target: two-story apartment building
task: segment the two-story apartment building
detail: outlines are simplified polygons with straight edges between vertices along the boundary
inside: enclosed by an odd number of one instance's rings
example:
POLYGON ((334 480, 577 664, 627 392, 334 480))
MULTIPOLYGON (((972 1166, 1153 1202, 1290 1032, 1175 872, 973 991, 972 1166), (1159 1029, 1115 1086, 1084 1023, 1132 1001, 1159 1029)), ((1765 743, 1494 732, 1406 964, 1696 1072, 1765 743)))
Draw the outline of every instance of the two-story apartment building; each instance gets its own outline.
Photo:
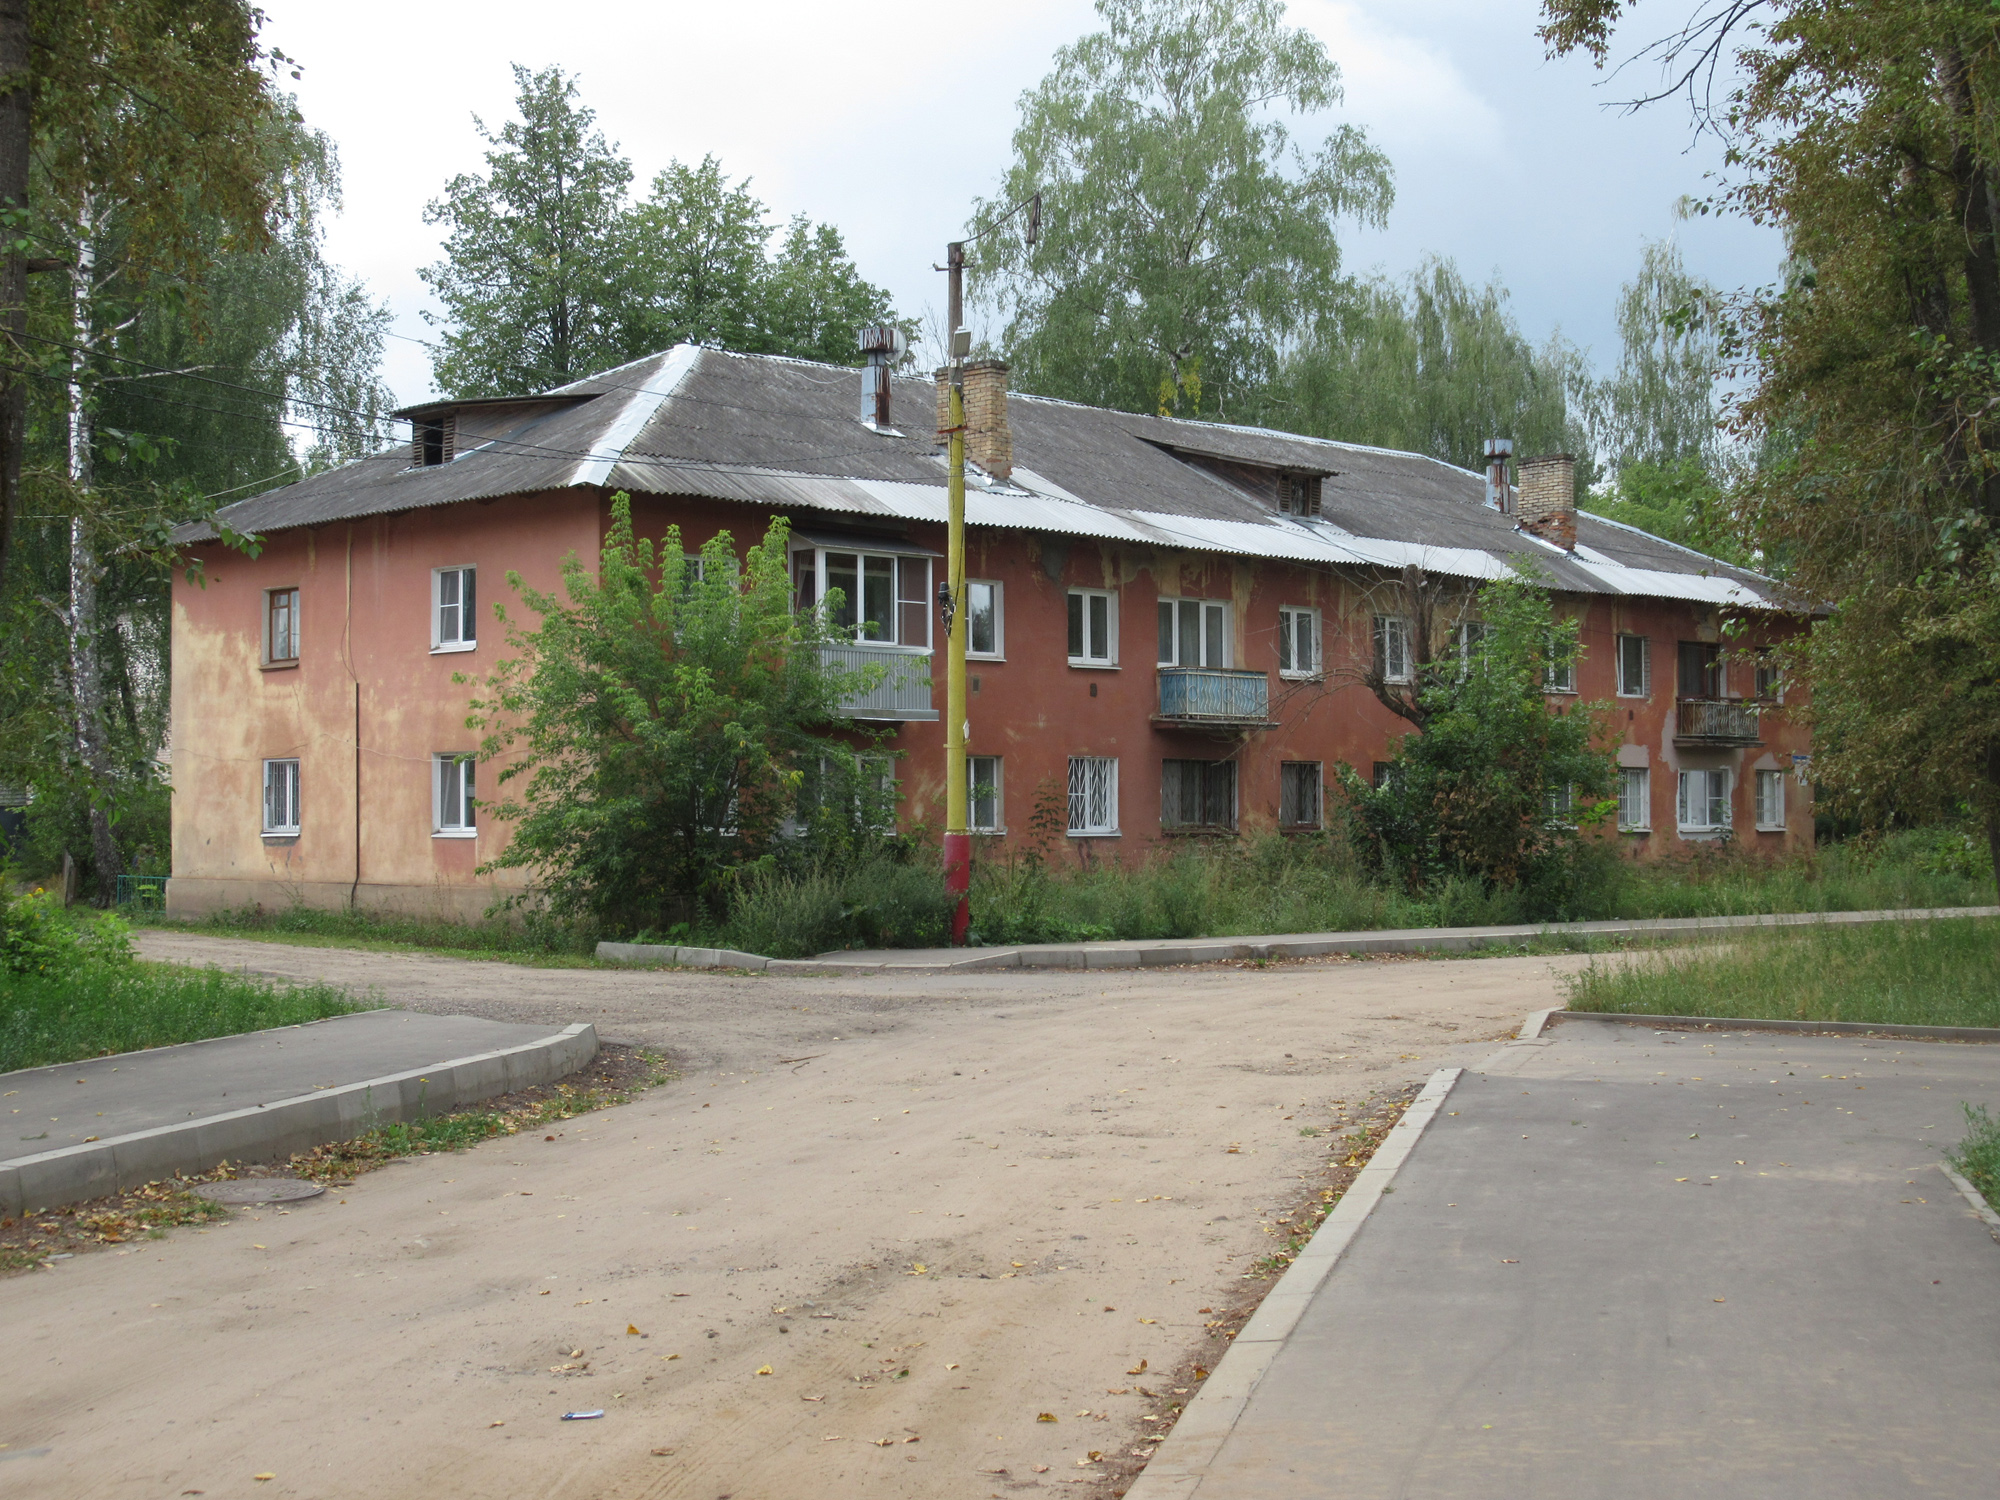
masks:
MULTIPOLYGON (((1061 815, 1071 845, 1096 857, 1134 858, 1164 838, 1323 826, 1334 765, 1373 766, 1409 726, 1381 704, 1373 684, 1408 677, 1421 644, 1471 627, 1470 591, 1528 560, 1580 626, 1581 655, 1547 684, 1555 700, 1614 704, 1621 785, 1616 837, 1642 856, 1725 836, 1775 850, 1812 839, 1804 740, 1765 648, 1803 627, 1767 580, 1576 509, 1565 460, 1524 462, 1519 485, 1427 458, 1261 430, 1125 414, 1007 393, 1005 367, 988 362, 967 370, 971 777, 974 827, 995 844, 1021 837, 1037 804, 1061 815)), ((253 559, 194 526, 181 538, 204 571, 176 584, 173 612, 174 912, 298 901, 477 915, 510 879, 476 875, 508 835, 479 805, 496 768, 473 763, 463 674, 487 671, 503 646, 491 611, 510 569, 536 588, 556 589, 564 556, 596 557, 614 493, 628 492, 642 533, 678 524, 690 550, 724 529, 742 545, 787 516, 800 607, 840 591, 851 660, 889 663, 882 685, 849 705, 855 718, 890 728, 904 821, 939 829, 943 818, 942 651, 935 590, 943 570, 946 481, 935 384, 894 378, 887 423, 858 370, 685 346, 538 396, 414 407, 412 443, 225 508, 227 526, 262 541, 253 559)))

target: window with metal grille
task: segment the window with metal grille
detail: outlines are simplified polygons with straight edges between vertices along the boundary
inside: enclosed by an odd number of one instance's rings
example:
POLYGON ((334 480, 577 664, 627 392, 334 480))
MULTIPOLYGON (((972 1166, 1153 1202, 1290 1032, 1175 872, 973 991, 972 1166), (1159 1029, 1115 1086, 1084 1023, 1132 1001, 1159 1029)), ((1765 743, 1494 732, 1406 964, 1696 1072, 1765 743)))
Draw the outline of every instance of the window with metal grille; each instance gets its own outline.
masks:
POLYGON ((1318 675, 1321 669, 1320 636, 1320 615, 1318 609, 1308 608, 1284 607, 1279 610, 1279 666, 1281 675, 1304 678, 1318 675))
POLYGON ((1413 669, 1410 654, 1410 621, 1401 617, 1377 615, 1373 622, 1375 671, 1385 682, 1406 683, 1412 679, 1413 669))
POLYGON ((272 759, 263 762, 263 833, 276 835, 297 834, 300 829, 300 762, 296 759, 272 759))
POLYGON ((1068 833, 1075 835, 1111 834, 1118 831, 1117 788, 1117 761, 1113 758, 1091 757, 1071 757, 1068 769, 1068 833))
POLYGON ((968 828, 970 832, 995 833, 1003 831, 1002 816, 1002 761, 1000 757, 984 756, 970 756, 967 760, 969 785, 968 828))
POLYGON ((1621 768, 1619 772, 1617 826, 1625 831, 1644 831, 1650 829, 1650 771, 1645 768, 1621 768))
POLYGON ((1642 698, 1650 695, 1650 651, 1648 638, 1634 635, 1618 635, 1616 645, 1616 691, 1619 696, 1642 698))
POLYGON ((1677 817, 1680 831, 1694 833, 1712 833, 1728 829, 1732 823, 1730 773, 1727 769, 1681 770, 1679 777, 1677 817))
POLYGON ((434 835, 449 837, 467 837, 476 834, 474 803, 475 766, 473 756, 462 753, 439 753, 434 756, 434 835))
POLYGON ((1073 589, 1067 595, 1068 619, 1068 659, 1072 665, 1099 666, 1115 665, 1116 659, 1116 617, 1115 596, 1108 591, 1073 589))
POLYGON ((1311 829, 1321 827, 1323 815, 1323 768, 1320 762, 1287 761, 1280 764, 1280 826, 1287 829, 1311 829))
POLYGON ((1780 770, 1764 769, 1755 772, 1756 825, 1759 830, 1782 831, 1786 825, 1784 773, 1780 770))
POLYGON ((457 566, 433 570, 433 649, 439 651, 471 650, 476 644, 476 570, 470 566, 457 566))
POLYGON ((1163 760, 1161 823, 1167 829, 1233 830, 1236 825, 1236 765, 1234 761, 1173 760, 1163 760))
POLYGON ((269 590, 265 594, 265 662, 270 665, 293 664, 298 661, 300 645, 299 618, 300 591, 296 586, 269 590))

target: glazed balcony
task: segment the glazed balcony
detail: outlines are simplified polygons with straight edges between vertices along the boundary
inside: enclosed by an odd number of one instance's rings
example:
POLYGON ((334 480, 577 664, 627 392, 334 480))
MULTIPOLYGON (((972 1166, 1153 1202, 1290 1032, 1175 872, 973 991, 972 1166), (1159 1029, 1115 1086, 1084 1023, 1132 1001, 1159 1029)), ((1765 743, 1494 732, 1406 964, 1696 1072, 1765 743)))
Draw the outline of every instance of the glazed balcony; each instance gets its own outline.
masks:
POLYGON ((1684 747, 1748 747, 1760 745, 1759 705, 1736 700, 1681 698, 1678 702, 1675 744, 1684 747))
POLYGON ((843 700, 841 712, 852 718, 880 721, 936 721, 940 716, 932 704, 932 655, 893 646, 862 643, 821 646, 822 661, 829 666, 855 672, 879 665, 885 669, 878 683, 843 700))
POLYGON ((1269 726, 1269 690, 1267 674, 1258 671, 1183 667, 1159 667, 1159 710, 1154 722, 1162 726, 1240 728, 1269 726))

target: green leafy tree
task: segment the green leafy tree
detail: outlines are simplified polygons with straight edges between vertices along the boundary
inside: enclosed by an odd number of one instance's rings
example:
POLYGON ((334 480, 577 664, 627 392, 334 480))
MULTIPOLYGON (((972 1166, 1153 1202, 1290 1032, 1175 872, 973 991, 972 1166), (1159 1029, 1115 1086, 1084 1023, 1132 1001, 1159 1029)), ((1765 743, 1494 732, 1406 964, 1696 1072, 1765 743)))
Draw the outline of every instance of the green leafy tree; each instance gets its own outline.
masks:
POLYGON ((669 528, 658 546, 634 533, 628 497, 619 495, 595 573, 573 554, 563 568, 566 600, 508 578, 538 622, 530 629, 499 611, 513 654, 479 685, 470 723, 486 731, 481 759, 507 755, 494 815, 514 825, 507 850, 488 867, 532 870, 538 900, 557 920, 625 934, 723 917, 736 872, 774 857, 788 820, 842 827, 879 822, 884 810, 854 796, 863 777, 837 706, 871 678, 828 665, 820 648, 832 640, 823 611, 794 612, 787 560, 788 523, 779 518, 739 563, 727 532, 708 542, 696 563, 683 554, 678 528, 669 528))
POLYGON ((1096 0, 1105 28, 1059 50, 1051 73, 1023 98, 1011 165, 994 200, 976 205, 975 228, 1036 190, 1045 195, 1040 242, 1028 248, 1017 220, 976 243, 975 290, 1006 319, 1003 346, 1023 389, 1116 408, 1222 417, 1242 412, 1270 379, 1281 349, 1345 296, 1336 226, 1343 217, 1380 224, 1393 198, 1389 163, 1358 126, 1337 125, 1316 150, 1297 148, 1279 110, 1301 118, 1322 114, 1341 99, 1338 69, 1312 34, 1284 25, 1281 0, 1096 0))
POLYGON ((579 103, 577 82, 552 67, 537 73, 514 66, 519 116, 493 131, 475 117, 475 127, 488 144, 485 174, 460 174, 425 211, 425 222, 446 225, 445 259, 421 272, 445 310, 425 317, 445 328, 433 355, 434 379, 448 396, 518 394, 564 384, 618 363, 625 357, 621 335, 627 312, 625 202, 632 169, 595 127, 595 113, 579 103))
POLYGON ((1613 776, 1612 756, 1602 746, 1606 716, 1602 705, 1553 706, 1545 690, 1550 661, 1576 652, 1576 621, 1556 619, 1546 591, 1518 577, 1486 585, 1478 591, 1475 613, 1483 628, 1470 648, 1419 668, 1422 729, 1397 743, 1380 786, 1369 785, 1348 765, 1339 770, 1355 844, 1378 871, 1418 891, 1456 877, 1525 892, 1530 905, 1551 916, 1575 908, 1586 828, 1604 817, 1613 776))
POLYGON ((895 324, 914 336, 914 322, 897 317, 887 291, 863 280, 847 253, 842 234, 832 225, 812 223, 802 214, 793 217, 761 278, 759 299, 764 351, 837 364, 859 364, 865 357, 858 350, 857 332, 864 327, 895 324))
MULTIPOLYGON (((1816 727, 1814 781, 1829 803, 1875 819, 1976 809, 2000 855, 2000 453, 1991 414, 2000 407, 2000 62, 1992 8, 1981 0, 1896 0, 1873 6, 1827 6, 1803 0, 1729 1, 1689 11, 1686 27, 1643 49, 1667 70, 1657 98, 1684 92, 1701 122, 1728 131, 1732 169, 1720 206, 1785 230, 1794 265, 1782 284, 1747 298, 1737 312, 1756 385, 1737 422, 1745 442, 1783 434, 1786 446, 1741 489, 1740 509, 1762 548, 1784 557, 1801 598, 1832 609, 1799 653, 1816 727)), ((1618 0, 1545 0, 1543 35, 1554 53, 1581 49, 1603 63, 1625 8, 1618 0)))

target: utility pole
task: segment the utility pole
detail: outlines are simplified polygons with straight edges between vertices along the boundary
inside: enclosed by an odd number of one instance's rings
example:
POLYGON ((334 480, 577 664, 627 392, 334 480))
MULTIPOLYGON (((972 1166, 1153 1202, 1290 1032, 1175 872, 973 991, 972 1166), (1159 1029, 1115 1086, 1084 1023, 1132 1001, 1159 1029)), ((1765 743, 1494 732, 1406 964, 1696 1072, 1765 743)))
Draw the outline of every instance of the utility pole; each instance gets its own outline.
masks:
POLYGON ((947 888, 956 898, 952 923, 952 945, 963 946, 968 932, 971 847, 967 745, 970 733, 966 667, 968 624, 966 583, 964 366, 972 336, 963 326, 963 281, 966 245, 1008 221, 1024 207, 1030 210, 1024 240, 1032 248, 1039 234, 1041 197, 1038 191, 965 240, 948 244, 945 270, 948 274, 948 534, 946 580, 939 588, 941 617, 947 633, 946 780, 946 827, 943 852, 947 888))

